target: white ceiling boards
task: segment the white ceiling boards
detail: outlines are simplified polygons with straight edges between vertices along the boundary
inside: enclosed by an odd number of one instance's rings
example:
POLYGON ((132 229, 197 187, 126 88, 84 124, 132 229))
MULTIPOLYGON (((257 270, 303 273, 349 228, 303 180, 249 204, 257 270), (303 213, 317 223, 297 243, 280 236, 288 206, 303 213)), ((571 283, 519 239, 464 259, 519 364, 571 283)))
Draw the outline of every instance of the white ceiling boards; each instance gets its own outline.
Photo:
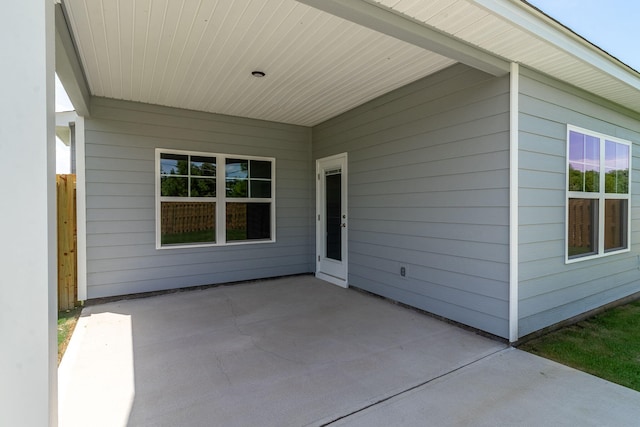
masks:
POLYGON ((451 65, 454 61, 291 0, 252 1, 248 0, 105 0, 99 1, 65 0, 64 4, 92 95, 310 126, 316 124, 389 91, 451 65), (258 79, 250 73, 257 70, 267 74, 258 79))

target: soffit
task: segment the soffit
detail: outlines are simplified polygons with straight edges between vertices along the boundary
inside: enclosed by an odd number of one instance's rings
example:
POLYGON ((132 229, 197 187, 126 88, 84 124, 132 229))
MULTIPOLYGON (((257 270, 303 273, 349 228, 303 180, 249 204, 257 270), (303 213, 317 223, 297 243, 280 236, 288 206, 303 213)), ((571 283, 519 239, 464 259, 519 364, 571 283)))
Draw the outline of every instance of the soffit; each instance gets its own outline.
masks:
POLYGON ((63 0, 67 18, 92 95, 309 126, 319 123, 385 93, 449 66, 455 61, 291 0, 108 0, 63 0), (252 70, 265 71, 266 77, 256 78, 251 75, 252 70))
POLYGON ((578 36, 523 1, 502 2, 513 9, 526 9, 524 21, 528 19, 534 24, 529 27, 506 18, 493 8, 501 2, 488 0, 436 0, 427 2, 422 0, 368 0, 373 3, 416 21, 433 27, 445 33, 460 39, 512 62, 516 62, 598 95, 635 111, 640 111, 640 75, 636 72, 578 36))

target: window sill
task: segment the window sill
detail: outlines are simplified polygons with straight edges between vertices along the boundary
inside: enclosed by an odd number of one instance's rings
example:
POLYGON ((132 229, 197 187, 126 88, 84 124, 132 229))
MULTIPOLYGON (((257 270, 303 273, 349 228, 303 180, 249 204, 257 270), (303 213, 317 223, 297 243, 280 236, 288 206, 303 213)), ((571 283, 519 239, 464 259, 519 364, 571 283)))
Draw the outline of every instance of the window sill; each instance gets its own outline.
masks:
POLYGON ((627 249, 622 249, 603 253, 601 254, 597 254, 580 257, 572 258, 565 257, 565 264, 572 264, 580 262, 585 261, 603 258, 614 255, 616 255, 630 252, 630 248, 625 248, 627 249))

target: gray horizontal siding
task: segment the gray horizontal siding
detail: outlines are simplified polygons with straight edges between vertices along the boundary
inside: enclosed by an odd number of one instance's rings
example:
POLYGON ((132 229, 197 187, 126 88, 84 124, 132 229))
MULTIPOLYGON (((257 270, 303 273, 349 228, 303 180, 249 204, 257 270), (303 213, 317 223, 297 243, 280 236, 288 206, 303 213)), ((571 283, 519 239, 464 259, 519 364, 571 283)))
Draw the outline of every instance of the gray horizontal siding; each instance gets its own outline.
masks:
POLYGON ((508 78, 496 78, 462 65, 457 65, 388 94, 313 128, 313 159, 348 151, 349 255, 349 284, 504 337, 508 334, 508 289, 509 259, 508 241, 509 195, 509 112, 508 78), (406 266, 407 277, 400 277, 400 266, 406 266))
POLYGON ((640 194, 638 144, 640 140, 640 118, 624 110, 577 89, 569 87, 524 69, 520 84, 520 125, 519 142, 520 146, 519 201, 519 332, 521 336, 624 297, 640 290, 640 274, 637 256, 639 250, 640 194), (631 252, 565 265, 566 129, 567 123, 602 133, 633 141, 632 202, 632 229, 631 252))
POLYGON ((308 173, 311 168, 311 148, 310 129, 302 127, 97 98, 92 105, 92 117, 86 120, 87 243, 88 298, 90 298, 310 272, 312 268, 313 246, 312 230, 309 220, 313 214, 312 180, 308 173), (276 243, 217 247, 155 250, 155 147, 209 152, 276 157, 276 243))

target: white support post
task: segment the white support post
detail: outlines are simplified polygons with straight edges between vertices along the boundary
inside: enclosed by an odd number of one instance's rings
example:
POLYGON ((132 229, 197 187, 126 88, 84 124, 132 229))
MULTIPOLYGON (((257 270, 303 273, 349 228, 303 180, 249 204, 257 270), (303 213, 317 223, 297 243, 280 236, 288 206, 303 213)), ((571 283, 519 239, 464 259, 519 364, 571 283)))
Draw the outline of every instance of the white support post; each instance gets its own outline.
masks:
POLYGON ((509 245, 510 249, 509 304, 509 342, 515 342, 519 339, 518 324, 519 316, 518 312, 519 304, 519 298, 518 294, 519 288, 519 180, 519 65, 512 62, 510 76, 510 234, 510 238, 509 245))
POLYGON ((83 301, 87 300, 87 268, 86 213, 86 181, 85 158, 85 134, 84 117, 77 116, 75 120, 75 136, 76 150, 75 154, 76 170, 76 194, 77 244, 77 297, 79 301, 83 301))
POLYGON ((3 24, 0 28, 0 49, 3 61, 0 70, 0 118, 0 158, 2 162, 0 168, 0 234, 2 241, 0 252, 0 423, 4 426, 57 426, 57 284, 54 87, 54 0, 41 1, 16 1, 3 3, 3 24))

